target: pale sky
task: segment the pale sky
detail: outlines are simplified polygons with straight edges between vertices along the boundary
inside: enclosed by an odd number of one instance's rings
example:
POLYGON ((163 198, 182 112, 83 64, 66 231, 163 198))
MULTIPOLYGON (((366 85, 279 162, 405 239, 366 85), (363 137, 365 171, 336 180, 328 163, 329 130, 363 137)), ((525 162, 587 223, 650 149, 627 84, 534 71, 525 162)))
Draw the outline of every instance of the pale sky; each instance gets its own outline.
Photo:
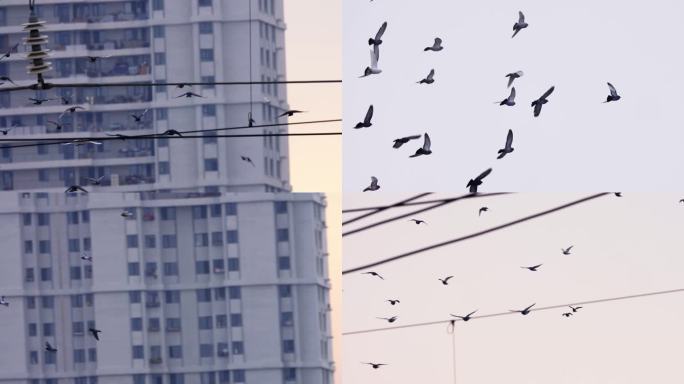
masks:
POLYGON ((555 2, 535 0, 458 1, 446 0, 405 1, 345 1, 343 12, 345 23, 343 40, 344 58, 344 190, 360 191, 370 183, 370 176, 378 176, 383 191, 464 191, 467 180, 492 166, 494 171, 485 181, 482 191, 578 192, 604 190, 659 191, 684 191, 684 150, 684 116, 680 111, 684 99, 682 73, 684 57, 679 38, 684 35, 684 1, 656 0, 646 3, 615 0, 555 2), (373 37, 384 20, 389 23, 381 45, 379 66, 384 72, 367 78, 358 78, 369 63, 368 38, 373 37), (431 138, 433 155, 409 159, 423 141, 413 141, 398 150, 391 147, 395 138, 428 132, 431 138), (508 96, 505 74, 521 70, 526 74, 515 81, 517 96, 514 108, 494 104, 508 96), (534 118, 530 104, 554 84, 555 89, 539 118, 534 118), (497 150, 503 147, 508 129, 514 130, 513 153, 497 161, 497 150), (376 108, 371 128, 357 130, 352 127, 363 118, 370 103, 376 108), (521 9, 530 25, 511 40, 512 28, 521 9), (614 84, 623 99, 613 103, 603 104, 609 92, 606 82, 614 84), (438 36, 443 39, 443 52, 422 52, 438 36), (433 68, 436 72, 432 86, 415 84, 433 68))
MULTIPOLYGON (((684 205, 677 202, 684 196, 672 194, 625 194, 621 199, 612 194, 523 224, 374 268, 385 280, 358 273, 344 275, 343 312, 343 332, 385 327, 389 324, 375 317, 400 316, 395 325, 448 319, 450 313, 463 315, 477 309, 481 315, 523 308, 536 302, 539 307, 684 287, 684 238, 680 235, 684 224, 684 205), (443 286, 436 278, 455 275, 448 286, 443 286), (542 264, 537 273, 519 267, 542 264), (562 255, 561 249, 574 244, 571 255, 562 255), (390 298, 402 300, 395 307, 383 301, 390 298)), ((457 383, 502 383, 519 384, 566 383, 601 384, 684 383, 680 352, 684 341, 684 292, 667 295, 587 305, 571 318, 561 317, 562 309, 534 312, 526 316, 512 315, 455 323, 457 383)), ((345 269, 480 230, 578 199, 586 194, 532 194, 498 196, 463 201, 416 216, 429 224, 418 226, 405 219, 344 238, 345 269), (479 207, 488 205, 489 211, 478 217, 479 207)), ((445 324, 357 335, 343 336, 344 382, 358 383, 377 382, 408 384, 420 382, 453 383, 452 335, 447 334, 445 324), (390 364, 375 371, 361 361, 390 364)), ((409 194, 345 193, 344 208, 390 204, 408 198, 409 194)), ((418 209, 414 207, 377 215, 359 225, 418 209)), ((434 198, 458 195, 451 193, 430 196, 434 198)))
MULTIPOLYGON (((341 198, 341 137, 337 136, 321 137, 291 137, 289 142, 291 183, 295 192, 326 192, 328 207, 326 214, 328 230, 329 271, 332 285, 331 296, 332 307, 333 353, 337 369, 334 380, 341 384, 341 338, 340 334, 341 284, 340 274, 341 256, 340 222, 341 198)), ((287 75, 288 80, 325 79, 341 79, 341 0, 286 0, 285 4, 287 75)), ((340 118, 342 89, 340 84, 323 84, 319 85, 288 85, 288 101, 291 108, 309 111, 297 119, 308 120, 320 120, 340 118)), ((291 132, 341 131, 340 123, 290 127, 291 132)))

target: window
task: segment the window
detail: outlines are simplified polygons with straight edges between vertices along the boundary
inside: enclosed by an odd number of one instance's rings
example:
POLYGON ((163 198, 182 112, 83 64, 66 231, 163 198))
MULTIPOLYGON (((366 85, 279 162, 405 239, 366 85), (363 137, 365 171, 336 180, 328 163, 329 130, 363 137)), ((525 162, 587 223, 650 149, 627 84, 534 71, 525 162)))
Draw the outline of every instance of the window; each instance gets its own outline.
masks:
POLYGON ((81 295, 71 295, 71 307, 74 308, 82 308, 83 306, 83 296, 81 295))
POLYGON ((220 287, 218 288, 214 288, 214 300, 216 301, 220 301, 225 300, 226 296, 226 291, 225 287, 220 287))
POLYGON ((281 315, 281 326, 292 326, 293 324, 293 313, 291 312, 282 312, 281 315))
POLYGON ((148 321, 148 331, 153 332, 158 332, 161 328, 160 323, 160 319, 158 318, 149 318, 148 321))
POLYGON ((81 278, 81 268, 78 266, 74 266, 70 267, 70 279, 73 280, 80 280, 81 278))
POLYGON ((198 233, 194 234, 194 246, 197 247, 204 247, 208 246, 208 234, 206 233, 198 233))
POLYGON ((91 293, 87 294, 85 294, 85 300, 86 306, 91 307, 93 306, 94 300, 94 295, 91 293))
POLYGON ((84 323, 79 321, 72 323, 72 332, 74 336, 79 336, 84 334, 84 323))
POLYGON ((145 248, 156 248, 156 236, 154 235, 145 235, 144 238, 144 244, 145 248))
POLYGON ((235 313, 237 314, 231 314, 230 317, 231 326, 234 327, 241 327, 243 324, 242 319, 242 315, 239 313, 235 313))
POLYGON ((202 76, 201 79, 202 85, 202 89, 214 89, 216 85, 212 84, 216 81, 214 76, 202 76))
POLYGON ((205 357, 213 357, 214 355, 214 345, 212 344, 200 344, 200 357, 204 358, 205 357))
POLYGON ((29 323, 28 332, 28 334, 30 337, 37 336, 37 324, 35 323, 29 323))
POLYGON ((30 226, 32 221, 31 220, 32 217, 31 214, 23 214, 23 225, 26 226, 30 226))
POLYGON ((202 7, 205 6, 212 6, 212 0, 198 0, 198 6, 202 7))
POLYGON ((244 383, 245 381, 245 374, 244 370, 240 370, 234 370, 233 373, 233 382, 236 383, 244 383))
POLYGON ((230 244, 231 243, 238 243, 238 234, 237 230, 230 230, 226 232, 226 242, 230 244))
POLYGON ((154 56, 155 61, 156 65, 165 65, 166 63, 165 59, 166 59, 165 53, 155 53, 154 56))
POLYGON ((91 239, 90 237, 87 237, 83 238, 83 250, 86 251, 90 251, 91 249, 91 239))
POLYGON ((179 318, 167 318, 166 321, 166 330, 169 331, 180 331, 181 329, 181 319, 179 318))
POLYGON ((153 36, 156 38, 163 38, 165 35, 165 30, 163 26, 154 26, 153 29, 153 36))
POLYGON ((278 266, 279 270, 291 270, 290 259, 288 256, 280 256, 282 257, 278 257, 278 266))
POLYGON ((279 288, 279 296, 282 298, 288 298, 292 296, 291 287, 290 285, 280 285, 279 288))
POLYGON ((203 105, 202 108, 202 115, 205 116, 216 116, 216 105, 212 104, 207 104, 209 105, 203 105))
POLYGON ((178 263, 176 262, 164 262, 163 265, 163 270, 164 276, 178 276, 178 263))
POLYGON ((138 262, 129 262, 128 265, 128 276, 140 276, 140 263, 138 262))
POLYGON ((294 345, 294 340, 284 340, 283 343, 283 353, 294 353, 295 346, 294 345))
POLYGON ((225 206, 225 211, 227 216, 234 215, 232 216, 237 215, 237 204, 235 203, 226 203, 225 206))
POLYGON ((198 318, 198 326, 200 330, 209 330, 213 328, 213 320, 211 316, 202 316, 198 318))
POLYGON ((210 273, 209 268, 209 261, 196 261, 196 274, 208 274, 210 273))
POLYGON ((240 299, 241 297, 241 288, 238 286, 232 286, 234 287, 229 287, 228 291, 229 293, 229 298, 232 299, 240 299))
POLYGON ((49 215, 46 213, 39 213, 37 214, 38 218, 38 225, 41 226, 45 226, 49 225, 49 215))
POLYGON ((51 281, 52 279, 52 269, 50 268, 41 268, 41 281, 51 281))
POLYGON ((140 303, 141 301, 141 291, 130 291, 129 294, 129 301, 131 304, 136 303, 140 303))
MULTIPOLYGON (((167 120, 168 118, 168 110, 165 108, 159 108, 155 110, 157 120, 167 120)), ((169 146, 168 145, 168 140, 169 139, 165 138, 163 139, 159 139, 158 142, 159 147, 169 146), (162 145, 162 142, 166 144, 167 145, 162 145)))
POLYGON ((45 309, 50 309, 54 307, 54 297, 52 296, 44 296, 41 298, 42 304, 42 308, 45 309))
POLYGON ((217 344, 217 354, 220 356, 228 356, 229 352, 229 348, 228 343, 224 342, 220 342, 218 343, 217 344))
POLYGON ((43 323, 43 336, 46 337, 54 336, 54 324, 52 323, 43 323))
POLYGON ((157 278, 157 263, 155 262, 146 262, 145 267, 145 276, 155 278, 157 278))
POLYGON ((24 253, 28 254, 32 254, 33 252, 33 245, 32 241, 28 240, 24 242, 24 253))
POLYGON ((203 143, 207 144, 216 143, 218 142, 218 138, 214 135, 216 135, 216 132, 210 131, 205 131, 201 134, 203 134, 203 143))
MULTIPOLYGON (((98 361, 97 360, 97 353, 95 348, 89 348, 88 351, 88 360, 92 362, 98 361)), ((91 378, 91 383, 93 382, 91 378)))
POLYGON ((232 346, 233 354, 238 355, 242 355, 244 352, 244 347, 243 342, 239 341, 234 341, 233 343, 232 341, 232 346))
POLYGON ((182 346, 180 345, 172 345, 174 346, 169 346, 169 358, 182 358, 182 346))
POLYGON ((127 247, 130 248, 137 248, 138 246, 138 236, 136 235, 127 235, 127 247))
POLYGON ((199 33, 202 34, 209 34, 213 33, 213 23, 209 22, 200 22, 199 25, 199 33))
POLYGON ((50 253, 50 241, 48 240, 40 240, 39 243, 39 253, 50 253))
POLYGON ((91 279, 92 277, 92 267, 91 265, 87 265, 83 267, 84 277, 86 279, 91 279))
POLYGON ((223 272, 224 268, 224 260, 222 259, 215 259, 212 261, 214 270, 215 273, 219 273, 223 272))
POLYGON ((237 258, 228 258, 228 271, 239 271, 240 268, 239 263, 239 259, 237 258))
POLYGON ((142 331, 143 323, 143 322, 141 317, 134 317, 136 318, 131 318, 131 330, 134 331, 142 331))
POLYGON ((211 302, 211 290, 209 289, 200 289, 196 291, 197 297, 197 301, 200 302, 211 302))
POLYGON ((176 248, 177 244, 177 240, 175 235, 162 235, 162 247, 167 249, 170 248, 176 248))
POLYGON ((67 223, 70 224, 79 224, 79 216, 78 212, 67 212, 67 223))
POLYGON ((219 329, 226 328, 227 326, 227 316, 225 315, 216 315, 216 328, 219 329))
POLYGON ((282 228, 277 230, 277 241, 282 242, 289 241, 289 230, 286 228, 282 228))
POLYGON ((56 364, 56 353, 47 351, 44 351, 44 364, 56 364))
POLYGON ((210 62, 214 61, 214 50, 212 49, 200 49, 200 60, 203 62, 210 62))
POLYGON ((85 363, 86 359, 85 354, 85 350, 83 349, 76 349, 73 351, 74 361, 76 363, 85 363))
POLYGON ((165 291, 165 302, 168 303, 180 303, 180 291, 165 291))
POLYGON ((176 218, 176 211, 174 207, 165 207, 160 209, 161 220, 175 220, 176 218))
POLYGON ((215 158, 211 158, 213 159, 204 159, 204 165, 205 171, 218 171, 218 160, 215 158))
POLYGON ((31 364, 38 364, 38 352, 36 351, 31 351, 30 354, 30 360, 31 364))
POLYGON ((279 202, 275 202, 275 209, 276 213, 287 213, 288 209, 287 208, 287 202, 281 201, 279 202))
MULTIPOLYGON (((144 347, 141 345, 136 345, 132 346, 132 351, 133 359, 143 359, 144 357, 144 347)), ((144 383, 144 376, 143 374, 143 379, 142 383, 144 383)))
POLYGON ((31 282, 35 281, 35 276, 34 269, 32 268, 26 268, 25 271, 25 281, 27 282, 31 282))
POLYGON ((34 309, 36 306, 36 301, 35 297, 31 296, 29 296, 26 298, 27 304, 27 308, 30 309, 34 309))
POLYGON ((80 252, 80 240, 78 239, 69 239, 68 242, 68 248, 69 252, 80 252))
POLYGON ((81 219, 83 223, 89 223, 90 221, 89 211, 82 211, 81 214, 81 219))

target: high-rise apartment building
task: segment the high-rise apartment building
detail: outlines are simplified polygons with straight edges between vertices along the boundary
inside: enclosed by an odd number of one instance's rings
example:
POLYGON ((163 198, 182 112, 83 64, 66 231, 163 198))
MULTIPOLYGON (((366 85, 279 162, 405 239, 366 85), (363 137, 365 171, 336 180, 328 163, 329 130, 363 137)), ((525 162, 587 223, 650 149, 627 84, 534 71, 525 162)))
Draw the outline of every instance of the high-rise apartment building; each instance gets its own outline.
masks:
POLYGON ((324 196, 315 194, 240 193, 189 197, 175 194, 111 193, 76 195, 37 193, 5 193, 0 200, 0 242, 3 246, 3 261, 0 270, 0 295, 6 296, 9 307, 0 306, 0 329, 3 335, 0 351, 0 383, 59 384, 217 384, 238 383, 261 384, 332 384, 329 288, 325 233, 324 196), (98 342, 88 330, 101 330, 98 342), (56 352, 45 351, 45 342, 56 348, 56 352))
MULTIPOLYGON (((283 0, 37 0, 35 10, 38 18, 47 22, 42 32, 47 38, 53 70, 44 73, 48 82, 110 84, 164 82, 272 81, 285 79, 283 0)), ((285 137, 267 137, 126 140, 104 141, 100 144, 57 145, 10 148, 10 144, 0 144, 0 190, 24 191, 29 190, 58 191, 75 184, 88 185, 88 178, 104 177, 101 186, 91 186, 93 191, 118 191, 185 190, 235 192, 290 191, 287 141, 285 137)), ((80 88, 57 88, 45 91, 2 92, 2 88, 14 86, 9 81, 0 86, 0 130, 10 130, 3 138, 24 138, 57 139, 67 137, 90 138, 108 133, 128 135, 162 133, 169 129, 202 131, 219 128, 247 126, 250 111, 257 125, 278 123, 278 115, 287 108, 285 86, 272 84, 246 86, 206 85, 190 87, 129 85, 80 88), (57 118, 69 105, 79 105, 85 109, 57 118), (37 105, 28 98, 55 98, 37 105), (188 91, 194 92, 204 97, 176 97, 188 91), (139 122, 132 115, 139 115, 150 109, 139 122)), ((0 4, 0 51, 4 53, 28 36, 20 25, 29 19, 28 0, 3 0, 0 4)), ((0 75, 7 76, 20 85, 36 83, 36 75, 27 75, 25 48, 21 44, 19 52, 0 61, 0 75)), ((209 134, 286 133, 286 127, 262 127, 205 133, 209 134)))

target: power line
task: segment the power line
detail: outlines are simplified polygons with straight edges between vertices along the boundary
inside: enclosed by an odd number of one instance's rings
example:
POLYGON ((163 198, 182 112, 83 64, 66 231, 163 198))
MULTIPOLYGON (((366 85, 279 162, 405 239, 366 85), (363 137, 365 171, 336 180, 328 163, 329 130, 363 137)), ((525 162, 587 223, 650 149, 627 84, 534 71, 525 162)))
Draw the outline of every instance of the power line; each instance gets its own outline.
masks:
MULTIPOLYGON (((649 292, 623 296, 598 299, 586 301, 581 301, 535 308, 530 310, 532 312, 563 308, 570 306, 585 305, 601 303, 606 302, 626 300, 645 297, 684 292, 684 288, 670 290, 649 292)), ((460 318, 451 318, 451 319, 409 324, 399 326, 362 330, 358 331, 344 332, 341 334, 344 336, 378 332, 395 330, 409 328, 426 326, 462 321, 460 318)), ((508 311, 477 316, 472 316, 470 320, 495 317, 518 314, 518 312, 512 312, 508 311)))
POLYGON ((586 197, 575 201, 515 220, 487 229, 453 239, 445 241, 411 251, 381 260, 346 270, 343 270, 342 275, 355 272, 394 261, 448 245, 484 235, 493 232, 518 224, 550 214, 606 195, 610 193, 605 192, 586 197))
POLYGON ((388 206, 378 207, 372 212, 367 213, 346 221, 342 222, 343 227, 344 226, 376 214, 388 209, 396 207, 405 205, 407 203, 428 195, 432 193, 423 193, 418 195, 417 195, 408 199, 404 200, 388 206))
POLYGON ((221 82, 151 82, 147 81, 137 82, 96 83, 45 83, 42 87, 37 83, 21 86, 0 88, 0 92, 8 92, 24 90, 47 90, 57 88, 88 88, 111 87, 121 87, 119 86, 133 87, 137 86, 142 87, 169 86, 212 86, 219 85, 232 86, 245 85, 288 84, 329 84, 342 83, 342 80, 336 79, 325 79, 321 80, 294 80, 288 81, 284 80, 280 81, 276 80, 268 81, 243 81, 221 82))
POLYGON ((428 207, 424 208, 404 214, 378 222, 371 224, 352 230, 343 233, 342 235, 343 237, 360 232, 382 225, 398 220, 434 209, 447 205, 460 200, 478 197, 484 197, 495 196, 508 193, 490 193, 486 194, 482 193, 474 194, 470 194, 464 195, 457 198, 451 199, 437 203, 428 207))
MULTIPOLYGON (((403 204, 400 208, 404 207, 420 205, 425 205, 434 203, 460 199, 460 197, 451 197, 449 198, 437 199, 427 200, 416 202, 411 202, 403 204)), ((383 206, 377 206, 361 208, 354 208, 342 210, 342 213, 349 213, 362 212, 384 208, 392 208, 392 205, 385 205, 383 206)))

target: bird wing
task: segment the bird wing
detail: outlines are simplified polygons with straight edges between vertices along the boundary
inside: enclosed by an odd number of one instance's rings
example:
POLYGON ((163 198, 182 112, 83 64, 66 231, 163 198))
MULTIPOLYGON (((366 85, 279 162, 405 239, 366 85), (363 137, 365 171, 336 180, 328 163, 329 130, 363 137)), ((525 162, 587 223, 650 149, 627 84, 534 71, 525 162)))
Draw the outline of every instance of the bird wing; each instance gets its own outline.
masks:
POLYGON ((505 148, 510 149, 512 145, 513 137, 513 133, 511 129, 509 129, 506 140, 505 148))
POLYGON ((552 94, 555 88, 555 86, 553 86, 547 90, 541 97, 540 99, 545 99, 552 94))
POLYGON ((377 45, 370 49, 371 67, 372 68, 377 68, 378 64, 379 56, 379 45, 378 47, 377 45))
POLYGON ((424 139, 424 143, 422 148, 427 151, 429 151, 430 150, 431 142, 429 135, 426 133, 425 132, 424 139))
POLYGON ((447 276, 444 280, 444 282, 448 282, 452 277, 453 279, 453 276, 447 276))
POLYGON ((524 24, 525 18, 525 17, 522 11, 519 11, 519 16, 518 23, 522 24, 523 22, 524 24))
POLYGON ((373 105, 370 105, 364 118, 364 122, 365 124, 369 124, 370 123, 374 112, 374 108, 373 105))
POLYGON ((612 96, 617 96, 617 92, 614 86, 609 82, 607 84, 609 88, 610 92, 612 96))
POLYGON ((574 247, 572 246, 571 246, 567 248, 567 251, 569 251, 574 247))
POLYGON ((378 180, 375 176, 371 176, 371 186, 373 187, 377 186, 378 182, 378 180))
POLYGON ((432 80, 434 76, 435 72, 435 71, 436 70, 432 69, 431 70, 427 77, 428 80, 432 80))
POLYGON ((539 116, 540 113, 542 108, 542 103, 536 102, 538 103, 533 103, 534 109, 534 115, 535 117, 539 116))
POLYGON ((536 268, 534 269, 538 268, 544 264, 538 264, 540 265, 536 265, 531 268, 536 268))
POLYGON ((149 107, 148 109, 145 109, 140 116, 141 118, 149 111, 149 107))
POLYGON ((469 317, 478 311, 476 310, 472 312, 467 315, 465 316, 467 317, 469 317))
POLYGON ((491 167, 483 172, 478 176, 477 176, 476 180, 478 181, 482 181, 482 179, 483 179, 491 173, 492 169, 491 167))
POLYGON ((378 31, 375 36, 375 40, 377 40, 381 39, 387 27, 387 22, 384 22, 378 31))
POLYGON ((525 308, 524 310, 527 311, 533 307, 533 306, 537 304, 535 303, 525 308))
POLYGON ((200 95, 192 92, 188 92, 193 96, 200 97, 204 97, 200 95))
POLYGON ((516 96, 516 91, 514 86, 511 90, 509 97, 508 96, 507 100, 513 102, 516 96))

